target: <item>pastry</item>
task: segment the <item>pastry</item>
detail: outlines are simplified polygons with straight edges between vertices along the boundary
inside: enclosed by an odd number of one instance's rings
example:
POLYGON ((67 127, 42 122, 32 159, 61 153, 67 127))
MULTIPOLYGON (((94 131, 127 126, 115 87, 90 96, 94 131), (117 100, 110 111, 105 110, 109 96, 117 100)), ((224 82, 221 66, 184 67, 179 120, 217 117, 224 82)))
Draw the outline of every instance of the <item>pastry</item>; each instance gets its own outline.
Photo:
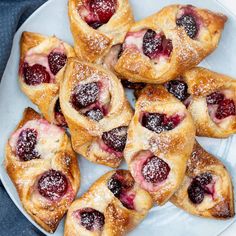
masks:
POLYGON ((115 236, 126 235, 128 231, 132 230, 134 228, 144 219, 152 205, 152 199, 148 193, 137 186, 129 171, 125 170, 117 170, 115 171, 110 171, 97 180, 83 196, 73 202, 68 211, 65 224, 64 236, 71 236, 82 235, 86 236, 93 235, 104 235, 115 236))
POLYGON ((217 73, 201 67, 196 67, 184 73, 184 74, 165 84, 166 89, 180 100, 184 102, 192 116, 194 120, 198 136, 204 136, 218 138, 225 138, 236 133, 236 113, 235 109, 236 99, 236 80, 225 75, 217 73))
POLYGON ((73 48, 66 43, 53 36, 50 37, 35 33, 29 32, 23 32, 21 37, 20 48, 21 49, 19 71, 19 82, 22 90, 30 99, 33 103, 37 105, 45 118, 52 123, 62 126, 66 126, 65 120, 60 108, 60 103, 58 99, 59 95, 59 89, 60 83, 63 79, 64 70, 67 59, 75 55, 73 48))
POLYGON ((85 60, 85 61, 102 64, 106 60, 105 64, 112 64, 112 59, 114 55, 118 55, 125 36, 131 25, 134 21, 131 8, 128 0, 69 0, 69 13, 70 25, 74 40, 76 54, 78 58, 85 60))
POLYGON ((6 146, 5 165, 6 170, 17 190, 21 202, 26 211, 42 228, 51 233, 55 231, 60 221, 74 199, 77 193, 80 183, 80 174, 76 156, 71 147, 71 143, 64 130, 56 125, 50 124, 31 108, 26 108, 22 119, 15 130, 10 137, 6 146))
POLYGON ((127 129, 133 113, 131 108, 125 96, 123 88, 119 80, 114 74, 100 66, 84 62, 82 62, 75 58, 69 58, 65 73, 65 78, 61 85, 60 94, 61 107, 69 127, 71 134, 73 150, 82 155, 90 161, 112 167, 118 167, 123 157, 123 151, 126 143, 127 129))
POLYGON ((115 66, 115 71, 131 82, 162 83, 173 78, 196 65, 212 52, 217 46, 227 17, 221 14, 214 13, 208 10, 202 9, 189 5, 171 5, 164 8, 159 12, 140 21, 133 24, 126 36, 122 47, 122 51, 119 54, 119 58, 115 66))
POLYGON ((173 203, 178 207, 192 214, 200 216, 213 218, 218 219, 225 219, 230 218, 234 216, 234 202, 233 189, 230 176, 227 170, 223 164, 215 157, 207 152, 196 142, 193 151, 189 160, 187 164, 187 169, 185 177, 183 182, 181 186, 177 192, 172 196, 171 201, 173 203))
POLYGON ((148 191, 154 200, 159 205, 163 205, 175 192, 182 182, 185 173, 187 161, 192 151, 195 135, 195 129, 193 121, 190 114, 182 103, 168 93, 162 85, 147 85, 142 91, 136 103, 135 109, 135 113, 130 123, 128 130, 127 142, 124 152, 124 156, 128 165, 132 175, 139 186, 148 191))

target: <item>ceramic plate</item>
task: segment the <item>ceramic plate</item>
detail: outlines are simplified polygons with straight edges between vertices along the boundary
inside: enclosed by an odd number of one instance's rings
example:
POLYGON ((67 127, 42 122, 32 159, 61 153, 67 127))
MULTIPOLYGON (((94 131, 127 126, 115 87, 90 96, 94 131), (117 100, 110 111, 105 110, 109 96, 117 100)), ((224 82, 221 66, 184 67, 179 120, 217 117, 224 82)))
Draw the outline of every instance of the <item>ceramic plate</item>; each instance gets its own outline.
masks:
MULTIPOLYGON (((15 189, 4 168, 3 162, 4 156, 4 147, 9 136, 21 118, 24 108, 29 106, 35 109, 37 109, 20 90, 17 80, 18 65, 19 57, 19 42, 22 31, 30 31, 42 33, 48 35, 54 34, 63 40, 71 44, 73 43, 72 36, 69 27, 67 12, 67 0, 50 0, 35 12, 21 27, 15 35, 12 48, 11 55, 4 73, 0 87, 0 125, 0 132, 1 136, 0 143, 0 161, 2 164, 0 167, 0 177, 8 193, 16 205, 28 219, 46 235, 51 235, 43 230, 35 223, 31 219, 27 214, 22 207, 15 189)), ((180 236, 186 235, 197 236, 216 236, 221 233, 235 221, 235 218, 227 221, 220 221, 204 219, 192 216, 177 208, 168 202, 164 207, 154 207, 150 212, 148 216, 130 235, 137 236, 150 235, 167 236, 171 235, 180 236)), ((235 55, 236 49, 236 18, 215 0, 200 1, 196 0, 189 1, 181 0, 131 0, 134 14, 137 20, 147 16, 159 10, 163 7, 169 4, 178 3, 185 4, 190 3, 197 6, 206 8, 226 14, 230 18, 223 33, 222 39, 217 50, 201 64, 210 69, 233 76, 236 76, 236 59, 235 55)), ((235 146, 236 148, 236 135, 227 139, 220 140, 205 138, 200 138, 199 141, 209 152, 219 157, 227 167, 233 176, 234 185, 236 186, 236 176, 233 171, 236 167, 235 146)), ((79 158, 82 179, 80 190, 77 196, 81 196, 95 180, 111 168, 93 164, 81 157, 79 158)), ((62 221, 54 234, 56 236, 63 235, 63 228, 64 222, 62 221)), ((121 168, 127 168, 123 162, 121 168)), ((128 98, 132 100, 130 93, 128 98)))

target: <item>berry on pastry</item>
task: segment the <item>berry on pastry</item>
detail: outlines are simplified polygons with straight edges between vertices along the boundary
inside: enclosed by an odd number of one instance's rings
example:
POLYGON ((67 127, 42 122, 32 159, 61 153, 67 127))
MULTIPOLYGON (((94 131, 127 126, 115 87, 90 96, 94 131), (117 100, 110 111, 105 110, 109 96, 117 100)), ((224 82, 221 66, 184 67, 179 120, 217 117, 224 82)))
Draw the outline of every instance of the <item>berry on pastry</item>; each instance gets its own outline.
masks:
POLYGON ((204 136, 218 138, 224 138, 236 133, 236 83, 234 79, 222 74, 217 73, 204 68, 196 67, 184 73, 175 79, 170 81, 165 84, 166 89, 177 98, 183 102, 191 113, 194 120, 198 136, 204 136))
POLYGON ((184 105, 166 91, 163 86, 151 85, 147 85, 142 91, 136 103, 135 112, 128 129, 127 142, 124 153, 126 161, 133 177, 140 187, 149 192, 155 202, 159 205, 165 204, 178 188, 182 182, 185 173, 187 161, 191 153, 194 142, 195 133, 195 129, 193 121, 189 113, 184 105))
POLYGON ((71 132, 72 142, 74 150, 82 155, 90 161, 112 167, 118 167, 123 157, 123 151, 126 144, 127 134, 127 127, 132 117, 133 112, 125 96, 123 88, 118 78, 113 74, 100 66, 82 62, 75 58, 71 58, 68 62, 68 65, 65 72, 65 78, 61 86, 60 95, 61 107, 71 132))
POLYGON ((76 155, 72 149, 70 141, 64 129, 49 123, 31 108, 26 108, 23 117, 16 129, 10 137, 6 146, 5 167, 9 175, 17 190, 21 202, 26 211, 42 228, 51 233, 55 231, 60 221, 63 217, 76 195, 80 184, 80 174, 76 155))
POLYGON ((144 219, 152 205, 152 200, 149 194, 143 190, 136 184, 129 171, 125 170, 117 170, 108 172, 97 180, 82 197, 74 201, 69 210, 66 218, 64 236, 89 235, 125 235, 134 228, 144 219))
POLYGON ((181 187, 178 190, 171 199, 171 202, 175 204, 178 207, 192 214, 200 216, 213 218, 218 219, 225 219, 230 218, 234 216, 234 202, 233 189, 230 176, 227 170, 223 164, 215 157, 207 152, 196 142, 194 146, 193 151, 187 164, 187 168, 185 177, 181 187))
POLYGON ((198 8, 188 5, 171 5, 164 8, 157 13, 133 24, 126 36, 114 68, 117 73, 131 82, 155 83, 159 84, 165 82, 174 78, 178 75, 198 64, 217 47, 225 23, 227 19, 224 15, 215 13, 208 10, 198 8))
POLYGON ((86 61, 100 64, 105 63, 109 68, 114 61, 118 55, 126 33, 134 21, 131 8, 128 0, 69 0, 69 15, 70 25, 74 40, 77 57, 86 61))

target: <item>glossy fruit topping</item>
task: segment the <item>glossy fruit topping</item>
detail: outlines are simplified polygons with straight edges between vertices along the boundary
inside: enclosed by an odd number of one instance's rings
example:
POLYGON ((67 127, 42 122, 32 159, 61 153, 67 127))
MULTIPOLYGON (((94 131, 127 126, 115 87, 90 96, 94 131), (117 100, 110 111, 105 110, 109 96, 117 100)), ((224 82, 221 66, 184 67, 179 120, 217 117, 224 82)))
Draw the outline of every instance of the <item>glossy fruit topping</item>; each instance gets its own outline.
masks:
POLYGON ((48 56, 48 61, 50 69, 52 73, 52 74, 56 75, 65 65, 67 60, 67 56, 65 54, 57 52, 51 52, 48 56))

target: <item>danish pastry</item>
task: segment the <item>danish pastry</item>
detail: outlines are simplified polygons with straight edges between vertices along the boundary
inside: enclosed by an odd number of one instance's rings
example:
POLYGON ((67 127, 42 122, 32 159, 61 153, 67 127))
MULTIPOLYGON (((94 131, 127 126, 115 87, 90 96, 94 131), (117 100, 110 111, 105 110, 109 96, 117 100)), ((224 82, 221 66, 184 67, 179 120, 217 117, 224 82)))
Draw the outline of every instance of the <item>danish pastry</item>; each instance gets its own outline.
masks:
POLYGON ((48 37, 40 34, 29 32, 23 32, 20 44, 21 50, 19 72, 19 82, 22 90, 30 99, 33 103, 37 105, 45 118, 52 123, 62 126, 66 126, 65 120, 60 108, 60 103, 58 99, 59 95, 59 87, 62 80, 65 66, 67 59, 75 55, 72 47, 55 37, 56 36, 48 37))
POLYGON ((159 83, 163 83, 171 79, 198 64, 217 47, 227 17, 221 14, 217 14, 204 9, 200 9, 190 5, 171 5, 164 8, 159 12, 147 18, 133 24, 126 36, 121 51, 118 56, 119 58, 114 68, 123 77, 132 82, 159 83))
POLYGON ((125 170, 117 170, 108 172, 95 182, 85 194, 80 198, 74 201, 68 211, 66 218, 64 236, 89 235, 106 235, 113 236, 126 235, 128 231, 132 230, 134 228, 144 219, 152 205, 152 199, 148 193, 137 186, 129 171, 125 170))
POLYGON ((135 112, 128 129, 127 143, 124 152, 124 156, 134 179, 141 187, 150 193, 154 200, 159 205, 164 204, 173 194, 181 184, 185 173, 187 161, 192 151, 195 135, 195 129, 193 121, 190 114, 182 103, 168 93, 162 85, 147 85, 142 91, 136 103, 135 112))
POLYGON ((6 146, 5 167, 18 192, 20 200, 27 213, 43 228, 47 231, 51 233, 55 231, 60 221, 74 199, 77 193, 80 183, 80 174, 76 156, 71 147, 70 141, 65 132, 65 130, 55 125, 50 124, 31 108, 26 108, 23 117, 13 134, 11 136, 6 146))
POLYGON ((104 60, 110 65, 114 56, 118 55, 125 36, 131 25, 134 21, 131 8, 128 0, 69 0, 69 13, 70 25, 74 40, 75 50, 77 57, 86 61, 96 63, 102 64, 104 60))
POLYGON ((216 158, 207 152, 196 142, 193 151, 189 160, 187 164, 187 169, 185 177, 183 183, 177 192, 172 196, 171 201, 173 203, 178 207, 192 214, 200 216, 213 218, 220 219, 226 219, 234 216, 234 202, 233 189, 230 176, 227 170, 223 164, 216 158))
POLYGON ((165 86, 170 93, 185 103, 194 120, 198 136, 204 136, 218 138, 224 138, 236 133, 236 112, 235 108, 236 100, 236 83, 235 79, 229 77, 209 70, 204 68, 196 67, 186 72, 182 75, 173 80, 166 83, 165 86))
POLYGON ((127 127, 132 117, 133 112, 125 96, 123 88, 119 80, 114 74, 100 66, 84 62, 82 62, 75 58, 69 58, 65 73, 65 78, 61 85, 60 94, 61 107, 69 127, 71 134, 73 149, 82 155, 90 161, 105 165, 112 167, 118 167, 123 157, 123 151, 126 143, 127 133, 127 127))

